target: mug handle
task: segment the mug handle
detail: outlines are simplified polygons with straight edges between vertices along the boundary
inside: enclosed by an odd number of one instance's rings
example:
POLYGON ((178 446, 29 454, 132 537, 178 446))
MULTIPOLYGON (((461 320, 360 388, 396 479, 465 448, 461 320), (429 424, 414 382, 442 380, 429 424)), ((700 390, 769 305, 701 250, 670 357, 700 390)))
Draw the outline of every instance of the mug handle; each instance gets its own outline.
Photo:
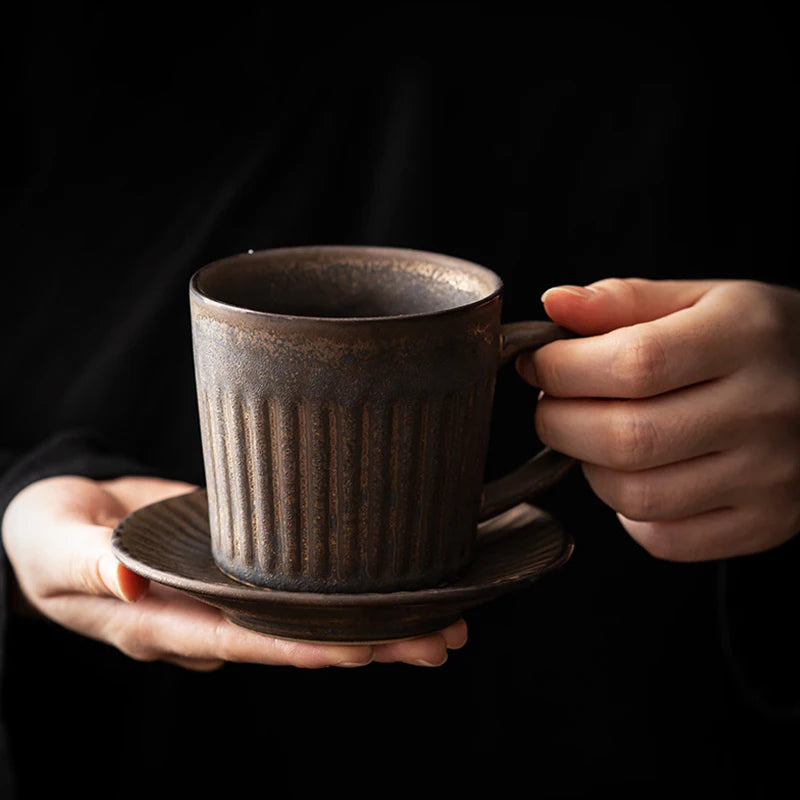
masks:
MULTIPOLYGON (((485 484, 478 519, 484 521, 526 500, 552 486, 564 476, 575 463, 574 459, 546 447, 529 460, 511 472, 485 484)), ((501 325, 501 346, 500 367, 525 351, 531 351, 558 339, 573 338, 576 334, 549 321, 524 321, 501 325)))

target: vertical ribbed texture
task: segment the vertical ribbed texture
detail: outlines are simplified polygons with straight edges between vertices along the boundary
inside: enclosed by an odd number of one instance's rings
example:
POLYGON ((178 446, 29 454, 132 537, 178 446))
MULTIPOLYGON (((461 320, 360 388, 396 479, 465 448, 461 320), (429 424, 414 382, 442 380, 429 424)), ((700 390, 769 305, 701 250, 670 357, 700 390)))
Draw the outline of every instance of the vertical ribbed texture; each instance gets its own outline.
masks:
POLYGON ((465 392, 371 406, 349 406, 309 401, 286 403, 273 399, 256 402, 212 389, 203 389, 199 397, 211 517, 212 550, 220 567, 241 580, 259 585, 308 591, 357 591, 367 580, 388 588, 452 577, 434 572, 444 562, 451 573, 468 561, 470 536, 464 534, 475 527, 477 509, 473 507, 482 479, 481 426, 474 421, 476 398, 486 396, 486 387, 475 387, 465 392))

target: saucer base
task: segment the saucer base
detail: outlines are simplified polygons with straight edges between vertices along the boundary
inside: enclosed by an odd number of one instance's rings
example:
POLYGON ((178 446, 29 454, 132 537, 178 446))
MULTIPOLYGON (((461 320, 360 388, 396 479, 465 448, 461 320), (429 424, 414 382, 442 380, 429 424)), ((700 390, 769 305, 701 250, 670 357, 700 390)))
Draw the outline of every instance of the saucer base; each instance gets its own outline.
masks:
POLYGON ((112 547, 118 559, 131 570, 152 581, 175 588, 217 608, 235 624, 267 635, 288 639, 329 643, 377 643, 415 637, 443 629, 460 618, 468 609, 533 582, 566 563, 572 553, 573 541, 547 512, 524 503, 479 527, 479 544, 473 562, 459 579, 446 585, 425 590, 354 594, 327 594, 280 591, 244 585, 224 574, 215 564, 211 551, 206 491, 202 489, 141 508, 121 521, 112 535, 112 547))
POLYGON ((299 621, 294 624, 283 618, 267 618, 263 615, 254 616, 227 611, 223 611, 224 616, 232 622, 244 628, 276 638, 294 641, 302 641, 313 644, 375 645, 417 638, 433 632, 442 630, 461 618, 461 612, 455 612, 447 616, 428 614, 423 621, 406 621, 402 625, 391 619, 384 624, 374 619, 367 623, 358 623, 363 626, 358 630, 352 630, 352 621, 335 621, 329 627, 317 618, 311 628, 307 622, 299 621), (407 627, 407 633, 402 631, 407 627))

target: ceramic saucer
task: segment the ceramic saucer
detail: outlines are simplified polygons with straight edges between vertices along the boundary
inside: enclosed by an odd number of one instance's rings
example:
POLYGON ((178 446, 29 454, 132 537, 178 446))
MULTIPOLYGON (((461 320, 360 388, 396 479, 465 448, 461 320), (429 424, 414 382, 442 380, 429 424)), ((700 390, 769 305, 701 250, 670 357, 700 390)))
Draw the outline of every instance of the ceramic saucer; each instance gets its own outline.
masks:
POLYGON ((182 591, 221 610, 234 623, 272 636, 321 642, 358 643, 386 641, 417 636, 440 629, 459 619, 464 611, 538 579, 566 562, 573 551, 573 542, 548 513, 524 503, 479 527, 479 546, 472 564, 458 580, 441 587, 423 590, 356 594, 328 594, 281 591, 246 586, 223 574, 216 566, 211 553, 206 490, 202 489, 144 507, 122 520, 113 532, 112 545, 117 558, 126 566, 143 577, 182 591))

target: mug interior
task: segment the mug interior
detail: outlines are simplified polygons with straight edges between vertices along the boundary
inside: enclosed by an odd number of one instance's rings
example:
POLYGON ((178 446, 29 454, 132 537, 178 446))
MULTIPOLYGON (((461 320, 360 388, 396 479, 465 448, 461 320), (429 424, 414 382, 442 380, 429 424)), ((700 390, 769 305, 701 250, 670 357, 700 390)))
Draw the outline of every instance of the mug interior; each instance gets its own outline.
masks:
POLYGON ((192 289, 203 297, 228 306, 260 313, 319 318, 381 318, 435 313, 478 303, 498 293, 502 285, 498 276, 484 267, 459 259, 439 254, 389 248, 320 246, 276 249, 238 255, 215 262, 199 270, 192 279, 192 289))

